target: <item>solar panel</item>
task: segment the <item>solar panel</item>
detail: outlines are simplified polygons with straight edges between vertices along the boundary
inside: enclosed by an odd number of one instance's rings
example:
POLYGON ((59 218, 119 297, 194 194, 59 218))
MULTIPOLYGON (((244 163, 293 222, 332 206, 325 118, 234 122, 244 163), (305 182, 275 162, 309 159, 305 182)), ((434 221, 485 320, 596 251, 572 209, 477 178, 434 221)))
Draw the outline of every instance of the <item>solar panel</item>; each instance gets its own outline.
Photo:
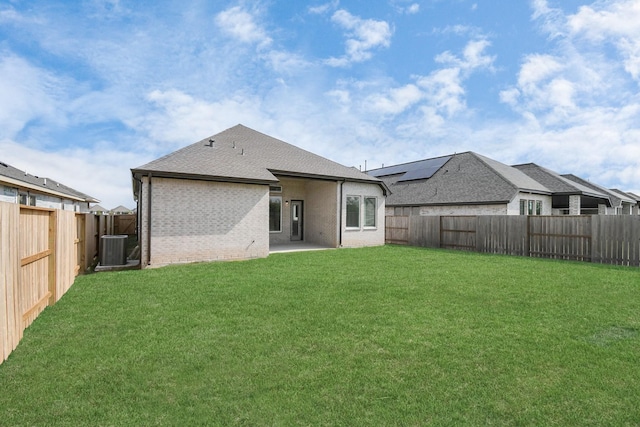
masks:
POLYGON ((386 176, 398 174, 407 172, 408 168, 407 169, 408 164, 398 165, 394 166, 386 167, 379 169, 367 171, 368 174, 375 177, 386 176))
POLYGON ((433 176, 452 156, 445 156, 432 159, 428 159, 410 163, 383 168, 369 172, 371 176, 379 177, 400 174, 404 175, 396 182, 401 182, 424 179, 427 179, 433 176))

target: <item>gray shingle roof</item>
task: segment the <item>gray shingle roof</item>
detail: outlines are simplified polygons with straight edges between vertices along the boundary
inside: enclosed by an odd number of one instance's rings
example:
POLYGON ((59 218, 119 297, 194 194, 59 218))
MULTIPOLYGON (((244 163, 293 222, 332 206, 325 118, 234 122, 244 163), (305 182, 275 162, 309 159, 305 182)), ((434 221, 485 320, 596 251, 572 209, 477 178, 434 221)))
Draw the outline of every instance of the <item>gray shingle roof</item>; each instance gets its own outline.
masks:
POLYGON ((632 203, 634 202, 629 195, 625 195, 621 192, 617 192, 598 185, 572 174, 564 174, 560 176, 568 179, 572 181, 593 189, 601 193, 608 195, 610 200, 611 200, 612 206, 619 206, 623 200, 625 203, 632 203))
POLYGON ((44 193, 60 195, 66 196, 70 198, 94 203, 100 201, 93 197, 83 193, 49 178, 34 176, 12 166, 0 161, 0 182, 5 177, 21 183, 27 188, 36 189, 44 193))
POLYGON ((244 182, 278 182, 276 175, 284 175, 338 179, 377 183, 384 185, 381 181, 362 172, 355 168, 347 167, 277 139, 241 125, 237 125, 229 129, 178 150, 132 170, 134 175, 149 173, 160 175, 244 182))
POLYGON ((618 189, 609 189, 608 191, 613 194, 620 198, 623 202, 633 204, 637 203, 637 201, 635 197, 631 194, 626 192, 624 192, 618 189))
POLYGON ((388 196, 386 202, 388 206, 467 204, 489 204, 506 203, 512 200, 520 190, 540 194, 551 194, 547 188, 516 169, 496 161, 472 152, 466 152, 453 155, 430 178, 421 180, 401 182, 402 173, 397 173, 398 165, 367 171, 378 175, 391 189, 392 194, 388 196))
POLYGON ((523 172, 532 178, 541 183, 551 190, 554 194, 573 195, 582 195, 609 200, 611 197, 603 192, 571 180, 553 171, 540 166, 534 163, 526 163, 528 164, 514 165, 513 167, 523 172))
POLYGON ((632 192, 626 192, 626 194, 628 194, 632 197, 639 203, 640 203, 640 195, 638 195, 632 192))

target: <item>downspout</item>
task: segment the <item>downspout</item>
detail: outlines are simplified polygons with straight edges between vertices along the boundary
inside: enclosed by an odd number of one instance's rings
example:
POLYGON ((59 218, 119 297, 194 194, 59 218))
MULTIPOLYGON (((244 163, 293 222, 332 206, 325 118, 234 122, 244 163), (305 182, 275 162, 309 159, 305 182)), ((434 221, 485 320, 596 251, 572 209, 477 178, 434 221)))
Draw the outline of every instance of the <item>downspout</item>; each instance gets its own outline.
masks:
POLYGON ((340 196, 339 223, 339 243, 338 247, 342 247, 342 243, 343 231, 342 222, 343 200, 343 184, 346 182, 343 179, 341 183, 340 181, 340 196))
POLYGON ((142 217, 143 195, 143 184, 141 179, 137 179, 134 174, 133 180, 139 183, 139 188, 136 200, 137 205, 136 220, 136 233, 138 240, 139 247, 142 243, 140 239, 142 228, 142 217))
POLYGON ((149 173, 148 178, 148 193, 147 228, 147 265, 151 264, 150 259, 151 261, 151 218, 152 198, 151 200, 152 192, 152 175, 153 174, 149 173))

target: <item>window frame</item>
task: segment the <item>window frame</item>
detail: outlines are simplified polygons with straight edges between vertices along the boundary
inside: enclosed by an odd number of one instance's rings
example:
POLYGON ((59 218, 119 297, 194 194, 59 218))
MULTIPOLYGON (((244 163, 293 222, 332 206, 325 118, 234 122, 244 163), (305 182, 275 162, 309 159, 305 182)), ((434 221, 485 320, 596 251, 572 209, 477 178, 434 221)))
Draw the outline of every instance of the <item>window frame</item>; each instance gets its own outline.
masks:
POLYGON ((363 212, 363 227, 367 229, 373 229, 377 228, 377 208, 378 206, 377 201, 377 197, 373 196, 363 196, 363 203, 364 207, 363 212), (373 224, 371 225, 367 224, 368 214, 368 208, 367 201, 369 200, 373 200, 373 209, 372 216, 373 224))
POLYGON ((520 199, 520 215, 533 216, 538 216, 542 215, 543 209, 543 201, 536 199, 520 199))
POLYGON ((269 233, 282 233, 283 231, 282 222, 283 224, 283 207, 282 196, 270 195, 269 198, 269 233), (278 222, 279 228, 278 230, 272 229, 272 203, 275 199, 279 201, 279 217, 278 222))
POLYGON ((360 229, 361 223, 361 195, 347 195, 345 203, 345 229, 355 230, 360 229), (353 209, 354 206, 357 207, 357 212, 354 214, 352 211, 350 216, 350 205, 353 209), (357 225, 350 225, 350 220, 357 219, 357 225), (356 203, 350 203, 350 199, 358 202, 356 203))

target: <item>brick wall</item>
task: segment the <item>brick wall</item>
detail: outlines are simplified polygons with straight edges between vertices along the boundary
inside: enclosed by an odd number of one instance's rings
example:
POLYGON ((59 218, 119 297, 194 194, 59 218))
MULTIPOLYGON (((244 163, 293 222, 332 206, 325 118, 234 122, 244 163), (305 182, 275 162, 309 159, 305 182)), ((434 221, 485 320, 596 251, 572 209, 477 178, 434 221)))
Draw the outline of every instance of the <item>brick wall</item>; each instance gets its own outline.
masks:
POLYGON ((151 247, 147 249, 148 217, 148 178, 143 179, 141 242, 143 267, 145 268, 150 254, 150 266, 158 266, 174 263, 255 258, 269 256, 268 210, 269 194, 267 185, 259 185, 159 178, 153 177, 152 181, 151 222, 151 247))
POLYGON ((270 194, 274 196, 281 196, 283 204, 282 221, 282 232, 270 232, 270 244, 285 244, 291 242, 291 208, 290 201, 295 200, 303 200, 303 241, 330 247, 338 247, 338 214, 339 208, 338 183, 334 181, 329 181, 284 177, 278 177, 282 192, 270 194))
POLYGON ((310 198, 307 205, 307 224, 305 237, 308 242, 337 248, 339 239, 338 233, 339 203, 339 183, 331 181, 310 181, 307 185, 308 191, 313 197, 310 198))
POLYGON ((376 246, 384 244, 385 238, 385 199, 381 187, 376 184, 371 184, 347 182, 343 184, 342 195, 342 228, 343 232, 342 239, 342 246, 347 247, 376 246), (346 200, 347 196, 360 196, 360 227, 357 229, 351 229, 346 227, 346 200), (376 227, 372 228, 364 227, 364 196, 372 196, 377 198, 377 204, 376 227))

